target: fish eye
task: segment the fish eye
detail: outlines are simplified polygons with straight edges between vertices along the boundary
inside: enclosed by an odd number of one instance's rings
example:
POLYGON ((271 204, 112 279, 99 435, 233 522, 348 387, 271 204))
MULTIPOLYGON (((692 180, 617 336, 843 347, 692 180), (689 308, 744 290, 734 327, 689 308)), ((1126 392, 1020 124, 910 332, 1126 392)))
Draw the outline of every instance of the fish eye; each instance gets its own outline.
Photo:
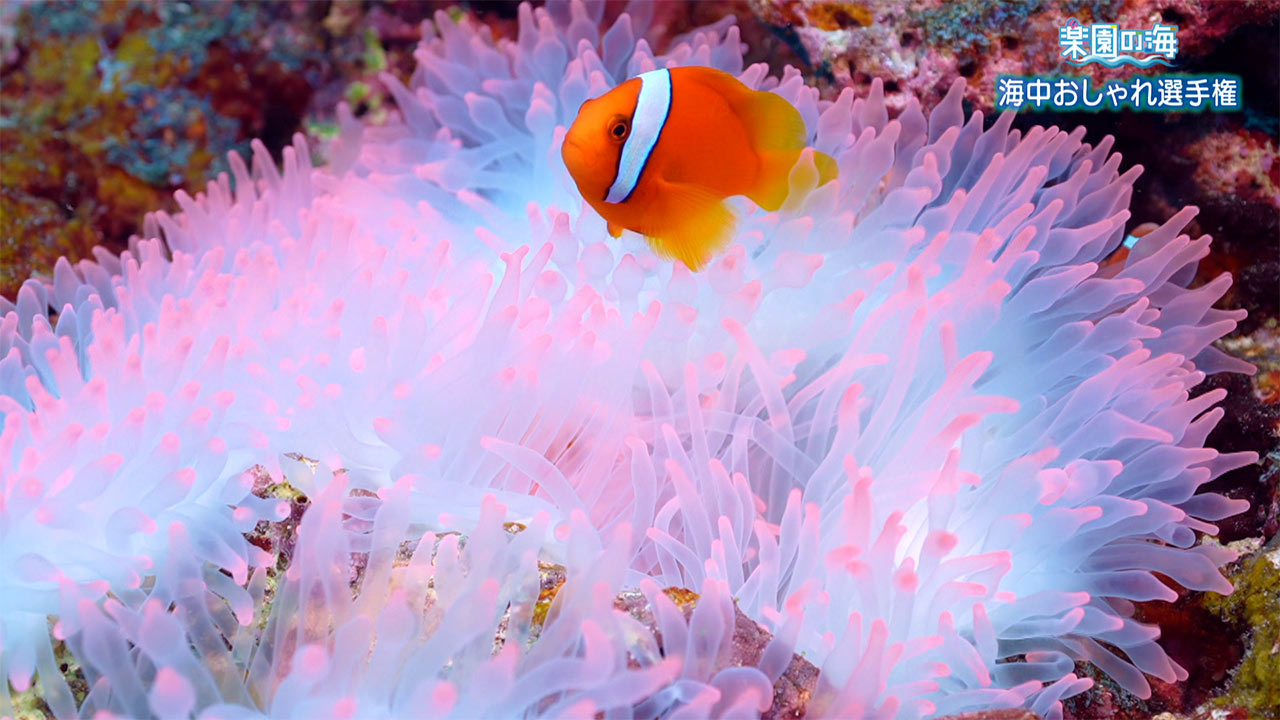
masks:
POLYGON ((610 122, 608 131, 611 137, 616 140, 621 140, 626 138, 629 132, 629 121, 625 118, 619 116, 612 119, 610 122))

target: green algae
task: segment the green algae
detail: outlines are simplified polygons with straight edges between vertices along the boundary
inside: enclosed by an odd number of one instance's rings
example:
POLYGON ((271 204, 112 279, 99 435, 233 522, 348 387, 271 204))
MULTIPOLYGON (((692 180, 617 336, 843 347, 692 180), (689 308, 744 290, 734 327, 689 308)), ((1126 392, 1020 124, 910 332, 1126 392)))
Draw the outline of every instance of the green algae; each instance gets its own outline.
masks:
POLYGON ((364 33, 365 49, 362 59, 367 72, 378 72, 386 70, 388 65, 386 52, 379 39, 377 31, 372 28, 367 28, 364 33))
POLYGON ((364 101, 370 97, 372 90, 368 84, 360 81, 356 81, 350 84, 346 90, 345 97, 346 101, 352 105, 356 105, 364 101))
POLYGON ((270 498, 284 500, 291 502, 306 502, 306 497, 305 493, 291 485, 287 480, 282 480, 270 484, 263 490, 260 496, 266 498, 270 498))
POLYGON ((26 691, 20 692, 14 692, 11 684, 9 689, 10 695, 10 701, 12 705, 16 720, 41 720, 50 716, 51 712, 48 706, 41 697, 41 690, 38 677, 26 691))
MULTIPOLYGON (((33 678, 31 685, 24 692, 15 692, 12 685, 8 686, 9 698, 14 714, 14 720, 46 720, 54 715, 43 697, 43 688, 38 672, 33 678)), ((83 703, 89 692, 89 687, 79 662, 63 641, 56 641, 53 646, 55 661, 71 691, 77 708, 83 703)))
POLYGON ((1251 717, 1280 717, 1280 548, 1271 548, 1252 557, 1245 558, 1229 577, 1236 589, 1229 597, 1207 592, 1203 603, 1206 608, 1225 620, 1245 624, 1249 629, 1245 656, 1233 673, 1228 691, 1213 701, 1214 706, 1241 707, 1249 711, 1251 717))

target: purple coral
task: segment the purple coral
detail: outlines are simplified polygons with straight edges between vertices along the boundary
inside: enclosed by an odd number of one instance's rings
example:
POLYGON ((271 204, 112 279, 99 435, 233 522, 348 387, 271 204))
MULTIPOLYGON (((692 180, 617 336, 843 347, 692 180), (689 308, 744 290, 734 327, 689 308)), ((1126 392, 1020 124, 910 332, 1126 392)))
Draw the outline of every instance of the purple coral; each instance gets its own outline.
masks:
MULTIPOLYGON (((195 200, 179 193, 180 216, 156 215, 128 254, 57 266, 52 281, 28 281, 0 324, 5 493, 0 525, 0 668, 21 691, 38 672, 45 701, 60 718, 102 710, 133 716, 500 716, 737 717, 766 710, 796 651, 821 670, 809 715, 877 719, 1020 705, 1057 717, 1060 700, 1090 685, 1072 673, 1074 660, 1089 659, 1137 694, 1149 693, 1144 673, 1172 681, 1184 673, 1158 646, 1156 629, 1131 620, 1132 602, 1173 597, 1157 573, 1193 589, 1231 590, 1216 568, 1229 553, 1196 540, 1240 504, 1196 489, 1253 456, 1203 449, 1221 393, 1187 396, 1206 372, 1250 370, 1211 347, 1241 316, 1211 307, 1230 279, 1184 288, 1209 241, 1177 235, 1194 213, 1186 209, 1140 240, 1123 264, 1100 264, 1121 243, 1134 170, 1119 174, 1120 156, 1057 128, 1010 131, 1011 116, 964 119, 959 83, 927 119, 914 102, 890 122, 879 83, 868 97, 822 102, 793 69, 778 80, 742 63, 737 30, 727 21, 689 35, 656 59, 643 38, 650 6, 640 1, 601 32, 604 4, 572 2, 521 8, 519 40, 494 42, 486 29, 439 14, 408 88, 388 76, 404 122, 366 129, 346 114, 327 169, 312 169, 300 140, 277 168, 261 147, 195 200), (582 100, 660 64, 712 64, 792 101, 810 126, 814 146, 838 159, 842 177, 773 214, 740 199, 736 244, 699 276, 653 259, 636 236, 608 243, 603 223, 575 197, 557 146, 582 100), (255 463, 310 497, 287 572, 269 577, 276 559, 243 539, 257 522, 284 519, 291 506, 253 493, 255 463), (733 604, 774 635, 753 666, 726 666, 737 621, 733 604), (53 639, 63 639, 84 667, 89 695, 75 699, 54 664, 53 639), (566 578, 542 623, 535 622, 539 562, 562 564, 566 578), (626 589, 645 594, 662 637, 613 605, 626 589), (658 589, 670 585, 702 593, 687 617, 658 589)), ((805 161, 792 174, 793 188, 812 189, 817 172, 805 161)))

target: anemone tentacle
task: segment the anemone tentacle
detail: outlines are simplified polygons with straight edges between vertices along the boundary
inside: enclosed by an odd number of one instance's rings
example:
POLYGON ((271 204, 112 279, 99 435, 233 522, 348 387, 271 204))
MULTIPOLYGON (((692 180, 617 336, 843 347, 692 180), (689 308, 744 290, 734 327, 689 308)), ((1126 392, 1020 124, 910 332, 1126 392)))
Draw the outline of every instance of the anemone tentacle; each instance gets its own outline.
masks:
POLYGON ((766 711, 791 653, 803 653, 822 673, 807 710, 814 717, 912 718, 981 708, 1023 706, 1059 718, 1061 699, 1088 688, 1073 663, 1088 659, 1136 694, 1186 675, 1159 647, 1158 630, 1132 619, 1132 603, 1174 597, 1165 577, 1189 589, 1231 591, 1217 569, 1230 553, 1196 539, 1242 504, 1198 488, 1254 457, 1203 448, 1224 392, 1189 395, 1208 372, 1252 370, 1212 347, 1243 315, 1212 308, 1231 278, 1186 288, 1210 240, 1182 235, 1195 209, 1179 211, 1116 263, 1138 167, 1123 172, 1109 137, 1096 145, 1058 128, 1011 129, 1011 117, 964 116, 960 83, 927 116, 915 101, 890 120, 880 84, 824 102, 792 67, 780 79, 744 62, 731 18, 677 39, 659 56, 644 38, 652 3, 635 2, 602 31, 603 1, 520 6, 517 40, 493 40, 488 29, 438 12, 408 85, 385 75, 401 115, 387 127, 365 127, 340 108, 341 133, 318 169, 300 136, 277 166, 261 144, 173 215, 153 214, 125 254, 59 264, 0 308, 0 456, 5 478, 0 533, 0 670, 20 692, 38 675, 44 700, 59 718, 105 710, 130 716, 501 716, 736 717, 766 711), (738 198, 734 245, 699 275, 653 259, 638 236, 609 241, 604 224, 573 192, 558 146, 580 103, 637 73, 677 65, 712 65, 799 108, 814 147, 835 157, 841 177, 822 188, 807 158, 791 174, 796 200, 772 214, 738 198), (289 507, 254 494, 255 464, 310 497, 288 572, 243 536, 258 523, 284 520, 289 507), (775 637, 756 665, 728 668, 736 606, 775 637), (543 625, 532 618, 541 562, 563 566, 565 577, 543 625), (77 700, 54 663, 57 640, 77 656, 91 691, 77 700), (660 634, 614 608, 621 591, 645 596, 660 634), (660 591, 672 585, 701 593, 687 616, 660 591))

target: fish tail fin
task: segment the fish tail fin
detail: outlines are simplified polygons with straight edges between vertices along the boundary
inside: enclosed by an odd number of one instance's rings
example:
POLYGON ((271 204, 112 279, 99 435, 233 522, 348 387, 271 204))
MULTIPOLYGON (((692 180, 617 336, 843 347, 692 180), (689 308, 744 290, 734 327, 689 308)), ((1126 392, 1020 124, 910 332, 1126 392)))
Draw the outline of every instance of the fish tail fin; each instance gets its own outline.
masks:
POLYGON ((839 172, 838 165, 835 159, 831 156, 815 149, 813 152, 813 156, 816 168, 819 173, 819 178, 818 185, 822 186, 838 177, 839 172))
MULTIPOLYGON (((791 189, 790 183, 792 170, 801 159, 803 151, 785 151, 759 152, 760 168, 755 186, 745 194, 764 210, 772 212, 781 208, 787 199, 791 189)), ((812 150, 813 163, 818 173, 817 184, 819 186, 831 181, 838 175, 838 166, 833 157, 816 150, 812 150)))
POLYGON ((651 211, 642 231, 655 253, 665 259, 678 259, 696 273, 720 250, 730 241, 736 218, 721 198, 704 188, 695 185, 658 181, 651 211))

